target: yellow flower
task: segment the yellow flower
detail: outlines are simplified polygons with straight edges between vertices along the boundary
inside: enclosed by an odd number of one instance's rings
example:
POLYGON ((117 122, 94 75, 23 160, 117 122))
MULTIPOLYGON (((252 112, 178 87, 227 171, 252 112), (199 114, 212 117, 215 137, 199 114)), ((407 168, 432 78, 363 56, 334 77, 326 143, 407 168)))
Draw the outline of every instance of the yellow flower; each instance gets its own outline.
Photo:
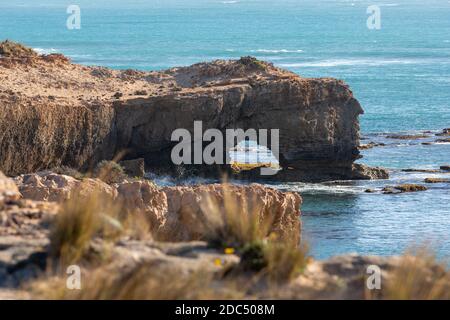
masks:
POLYGON ((235 253, 235 249, 233 248, 227 248, 224 250, 225 254, 230 255, 235 253))

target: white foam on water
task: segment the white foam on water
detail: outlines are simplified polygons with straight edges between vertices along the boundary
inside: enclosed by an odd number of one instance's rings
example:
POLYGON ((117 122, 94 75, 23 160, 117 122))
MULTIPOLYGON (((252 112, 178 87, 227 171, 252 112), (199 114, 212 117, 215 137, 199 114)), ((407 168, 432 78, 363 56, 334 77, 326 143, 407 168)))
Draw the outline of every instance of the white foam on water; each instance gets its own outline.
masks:
POLYGON ((282 49, 259 49, 255 50, 250 50, 250 52, 263 53, 300 53, 304 52, 304 51, 300 49, 296 50, 282 49))
POLYGON ((450 60, 442 60, 438 61, 435 59, 328 59, 330 60, 325 60, 309 62, 291 63, 284 63, 279 65, 282 67, 287 67, 285 68, 294 67, 328 67, 351 66, 372 66, 395 65, 406 65, 419 64, 444 63, 450 63, 450 60))
POLYGON ((57 53, 58 51, 58 49, 52 48, 33 48, 33 50, 37 52, 39 54, 48 54, 57 53))

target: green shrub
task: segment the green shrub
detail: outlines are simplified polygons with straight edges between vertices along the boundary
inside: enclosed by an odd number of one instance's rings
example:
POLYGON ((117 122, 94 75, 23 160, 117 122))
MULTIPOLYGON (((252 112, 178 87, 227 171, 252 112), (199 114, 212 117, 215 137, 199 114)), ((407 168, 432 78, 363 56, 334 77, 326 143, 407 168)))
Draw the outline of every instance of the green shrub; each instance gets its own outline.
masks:
POLYGON ((125 173, 123 168, 117 162, 104 160, 97 165, 95 172, 95 176, 108 184, 119 183, 126 179, 127 175, 125 173))

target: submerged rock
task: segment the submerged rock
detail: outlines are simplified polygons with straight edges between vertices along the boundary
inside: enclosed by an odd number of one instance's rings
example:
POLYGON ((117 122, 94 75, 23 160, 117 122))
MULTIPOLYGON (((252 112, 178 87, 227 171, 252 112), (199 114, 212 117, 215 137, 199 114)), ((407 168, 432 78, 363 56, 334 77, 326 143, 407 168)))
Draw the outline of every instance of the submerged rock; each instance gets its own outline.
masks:
POLYGON ((412 169, 404 169, 401 171, 406 172, 411 172, 428 173, 438 173, 441 171, 437 169, 414 169, 410 168, 412 169))
POLYGON ((450 128, 447 128, 443 129, 441 133, 436 134, 436 136, 449 136, 450 134, 450 128))
POLYGON ((389 135, 385 137, 391 139, 406 140, 416 140, 420 139, 429 138, 430 136, 425 134, 409 135, 395 134, 397 135, 389 135))
POLYGON ((389 177, 389 171, 386 169, 379 167, 369 167, 365 165, 359 164, 353 164, 353 169, 351 179, 360 180, 384 179, 388 179, 389 177))
POLYGON ((439 169, 446 171, 450 171, 450 165, 444 165, 439 167, 441 168, 439 169))
POLYGON ((441 183, 450 182, 450 179, 438 178, 427 178, 423 181, 426 183, 441 183))
POLYGON ((413 192, 424 191, 428 190, 428 188, 422 185, 412 184, 401 184, 403 185, 399 185, 391 187, 386 187, 382 189, 383 193, 387 194, 404 193, 413 192))
POLYGON ((386 146, 386 144, 384 143, 380 143, 370 142, 367 144, 363 144, 359 146, 359 150, 364 150, 371 149, 375 147, 379 147, 386 146))

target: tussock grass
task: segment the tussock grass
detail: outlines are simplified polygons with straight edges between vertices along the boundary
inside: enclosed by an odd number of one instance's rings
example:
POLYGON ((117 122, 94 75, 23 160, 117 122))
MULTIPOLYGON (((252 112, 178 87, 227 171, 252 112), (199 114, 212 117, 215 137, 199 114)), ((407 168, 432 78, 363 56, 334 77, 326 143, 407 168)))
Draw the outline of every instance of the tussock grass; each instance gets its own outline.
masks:
POLYGON ((100 162, 97 166, 95 170, 95 176, 106 183, 110 184, 123 182, 127 177, 122 166, 120 166, 117 162, 113 161, 107 161, 105 160, 100 162))
POLYGON ((424 247, 407 252, 401 259, 400 265, 393 272, 392 276, 386 281, 387 287, 384 295, 386 299, 397 300, 450 300, 450 271, 447 264, 438 261, 432 251, 424 247))
POLYGON ((279 283, 288 282, 294 279, 304 271, 308 261, 308 249, 306 245, 299 247, 295 244, 291 243, 276 242, 272 242, 267 244, 264 251, 264 255, 266 260, 266 266, 263 271, 272 283, 279 283))
POLYGON ((205 219, 206 239, 212 247, 227 248, 233 248, 242 259, 237 269, 245 271, 259 272, 273 282, 277 283, 289 281, 299 275, 305 267, 308 260, 306 246, 299 247, 299 243, 292 241, 297 236, 279 238, 277 234, 272 231, 274 221, 272 217, 262 218, 262 204, 254 199, 248 199, 244 197, 239 197, 231 193, 230 189, 224 188, 223 202, 211 197, 206 197, 201 207, 204 212, 205 219))
POLYGON ((264 220, 261 218, 262 204, 253 199, 248 199, 245 196, 241 197, 234 195, 229 187, 224 187, 223 196, 223 201, 207 195, 203 198, 200 206, 203 212, 204 216, 205 238, 213 247, 241 249, 248 243, 254 243, 262 241, 270 234, 273 222, 273 218, 267 217, 264 220))
POLYGON ((56 258, 60 259, 60 264, 63 266, 80 261, 89 249, 90 243, 96 236, 111 243, 121 237, 126 237, 140 240, 152 238, 150 223, 143 212, 137 211, 131 211, 124 207, 120 201, 115 200, 101 192, 97 191, 87 197, 77 193, 62 205, 58 214, 53 222, 50 235, 51 251, 51 255, 56 258))
POLYGON ((60 259, 61 265, 67 265, 79 261, 87 250, 92 239, 97 235, 101 234, 108 237, 118 234, 122 229, 121 223, 116 218, 120 216, 121 207, 111 199, 99 192, 96 192, 89 197, 85 197, 76 192, 71 199, 67 201, 61 206, 60 210, 53 223, 50 234, 51 252, 52 256, 60 259))
POLYGON ((22 57, 33 56, 37 56, 37 54, 34 50, 23 45, 9 40, 6 40, 0 43, 0 55, 8 57, 22 57))
POLYGON ((213 274, 200 270, 190 273, 184 273, 177 269, 164 269, 155 262, 143 262, 127 270, 118 270, 117 266, 111 265, 104 266, 86 274, 81 290, 66 290, 64 277, 58 277, 34 282, 30 286, 33 296, 43 299, 64 300, 177 300, 233 299, 243 298, 244 294, 240 291, 235 282, 221 282, 218 287, 213 274))

